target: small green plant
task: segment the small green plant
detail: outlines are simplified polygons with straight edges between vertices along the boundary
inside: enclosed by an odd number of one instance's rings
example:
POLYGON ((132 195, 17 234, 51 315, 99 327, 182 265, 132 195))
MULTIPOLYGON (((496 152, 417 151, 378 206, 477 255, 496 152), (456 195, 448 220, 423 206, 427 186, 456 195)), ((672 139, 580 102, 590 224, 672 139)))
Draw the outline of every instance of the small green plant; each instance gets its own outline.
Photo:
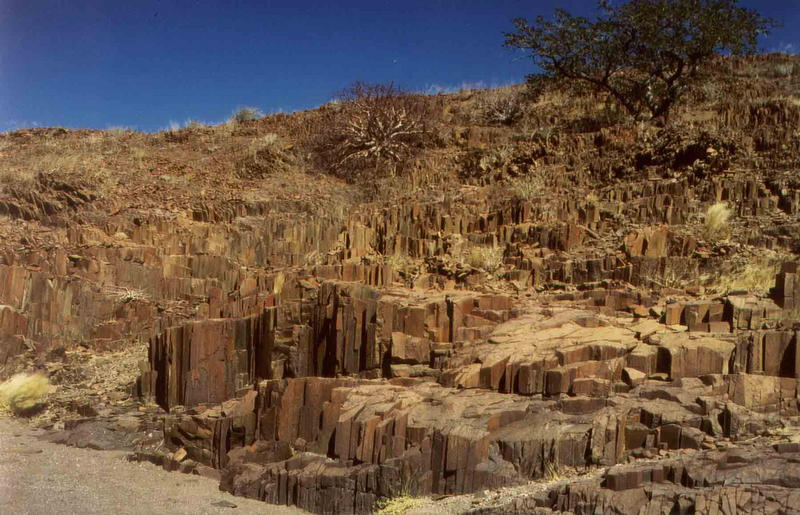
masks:
POLYGON ((545 194, 545 181, 544 174, 536 170, 517 177, 507 180, 497 184, 491 192, 492 198, 502 199, 511 198, 530 202, 540 198, 545 194))
POLYGON ((245 106, 239 109, 232 114, 231 121, 238 123, 244 123, 248 121, 254 120, 259 117, 262 116, 262 112, 258 108, 245 106))
POLYGON ((478 163, 478 167, 484 174, 488 174, 505 169, 514 158, 515 148, 510 145, 496 146, 492 150, 481 157, 478 163))
POLYGON ((730 235, 729 219, 731 214, 731 210, 727 206, 726 202, 718 202, 709 207, 706 213, 704 223, 704 230, 706 238, 712 241, 718 241, 723 239, 730 235))
POLYGON ((9 411, 17 415, 24 415, 31 412, 44 405, 46 396, 50 390, 50 384, 48 379, 44 375, 36 373, 32 374, 22 373, 14 376, 0 384, 0 410, 9 411))

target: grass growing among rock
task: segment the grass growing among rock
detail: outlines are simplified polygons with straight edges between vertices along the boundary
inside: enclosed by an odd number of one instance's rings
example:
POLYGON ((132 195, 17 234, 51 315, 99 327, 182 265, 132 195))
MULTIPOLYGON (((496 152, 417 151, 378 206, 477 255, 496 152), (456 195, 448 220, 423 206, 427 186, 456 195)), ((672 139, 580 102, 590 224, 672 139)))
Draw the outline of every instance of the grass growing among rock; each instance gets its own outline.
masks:
POLYGON ((725 202, 718 202, 709 207, 705 214, 704 228, 706 237, 712 241, 718 241, 727 237, 730 231, 729 222, 731 211, 725 202))
POLYGON ((412 497, 408 495, 402 495, 395 497, 378 501, 378 510, 376 513, 383 515, 400 515, 410 510, 426 504, 424 499, 412 497))

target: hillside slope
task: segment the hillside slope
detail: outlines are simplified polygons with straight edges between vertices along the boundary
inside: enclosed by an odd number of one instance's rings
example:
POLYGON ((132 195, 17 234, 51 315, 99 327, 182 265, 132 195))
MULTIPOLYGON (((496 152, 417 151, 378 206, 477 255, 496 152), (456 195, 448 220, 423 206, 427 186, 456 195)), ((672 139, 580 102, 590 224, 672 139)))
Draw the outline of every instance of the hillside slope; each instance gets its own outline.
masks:
POLYGON ((800 322, 796 254, 800 248, 800 57, 719 58, 666 127, 631 122, 600 95, 547 88, 534 97, 522 86, 412 99, 426 113, 428 140, 396 172, 343 178, 328 173, 318 137, 349 105, 329 104, 316 110, 217 126, 198 125, 152 134, 123 131, 30 129, 0 136, 0 377, 31 368, 43 369, 57 386, 46 409, 33 418, 66 444, 135 450, 135 457, 214 477, 231 493, 320 512, 369 512, 381 498, 463 494, 592 471, 587 477, 535 486, 536 495, 514 495, 474 506, 479 513, 562 510, 610 513, 693 508, 702 514, 731 503, 743 511, 794 507, 799 445, 796 323, 800 322), (710 207, 723 201, 731 211, 729 222, 712 223, 710 207))

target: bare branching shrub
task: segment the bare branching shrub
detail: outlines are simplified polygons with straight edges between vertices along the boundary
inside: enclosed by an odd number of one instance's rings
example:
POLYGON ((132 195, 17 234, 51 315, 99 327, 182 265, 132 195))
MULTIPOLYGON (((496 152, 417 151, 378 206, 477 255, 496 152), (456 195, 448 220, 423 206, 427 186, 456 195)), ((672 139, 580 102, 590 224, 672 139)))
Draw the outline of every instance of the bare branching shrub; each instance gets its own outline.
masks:
POLYGON ((315 147, 324 168, 333 173, 353 181, 365 175, 373 178, 386 175, 395 176, 431 137, 426 122, 430 113, 424 98, 406 93, 391 84, 370 84, 358 82, 338 96, 339 103, 329 106, 328 117, 322 124, 315 147))
POLYGON ((148 302, 150 299, 150 295, 145 291, 141 289, 124 287, 125 286, 115 286, 109 285, 104 288, 105 294, 113 298, 119 303, 140 302, 148 302))
POLYGON ((269 133, 261 137, 254 138, 247 147, 237 153, 235 160, 235 171, 238 177, 248 179, 261 178, 270 174, 282 171, 288 171, 294 163, 294 156, 291 152, 291 147, 284 142, 277 134, 269 133))
POLYGON ((478 106, 478 122, 493 125, 512 125, 522 118, 524 114, 524 103, 521 95, 517 90, 501 89, 496 89, 484 93, 477 102, 478 106))
POLYGON ((261 116, 262 112, 258 108, 245 106, 241 108, 234 112, 230 120, 237 123, 242 123, 253 120, 261 116))
POLYGON ((717 241, 725 238, 730 234, 729 219, 731 212, 724 201, 711 205, 706 212, 704 223, 705 237, 712 241, 717 241))

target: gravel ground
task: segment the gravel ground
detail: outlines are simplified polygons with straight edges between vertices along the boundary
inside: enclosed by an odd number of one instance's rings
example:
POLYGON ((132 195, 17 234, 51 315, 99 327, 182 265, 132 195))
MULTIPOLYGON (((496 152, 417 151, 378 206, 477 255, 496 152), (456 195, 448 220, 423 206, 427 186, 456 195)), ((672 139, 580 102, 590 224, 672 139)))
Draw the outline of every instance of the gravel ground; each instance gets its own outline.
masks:
POLYGON ((0 417, 0 513, 24 515, 95 514, 242 514, 301 514, 306 512, 294 508, 272 505, 233 496, 219 490, 217 481, 203 477, 165 471, 149 463, 134 463, 126 461, 124 452, 79 449, 42 441, 35 437, 40 432, 17 420, 0 417), (221 502, 223 506, 212 504, 221 502))

